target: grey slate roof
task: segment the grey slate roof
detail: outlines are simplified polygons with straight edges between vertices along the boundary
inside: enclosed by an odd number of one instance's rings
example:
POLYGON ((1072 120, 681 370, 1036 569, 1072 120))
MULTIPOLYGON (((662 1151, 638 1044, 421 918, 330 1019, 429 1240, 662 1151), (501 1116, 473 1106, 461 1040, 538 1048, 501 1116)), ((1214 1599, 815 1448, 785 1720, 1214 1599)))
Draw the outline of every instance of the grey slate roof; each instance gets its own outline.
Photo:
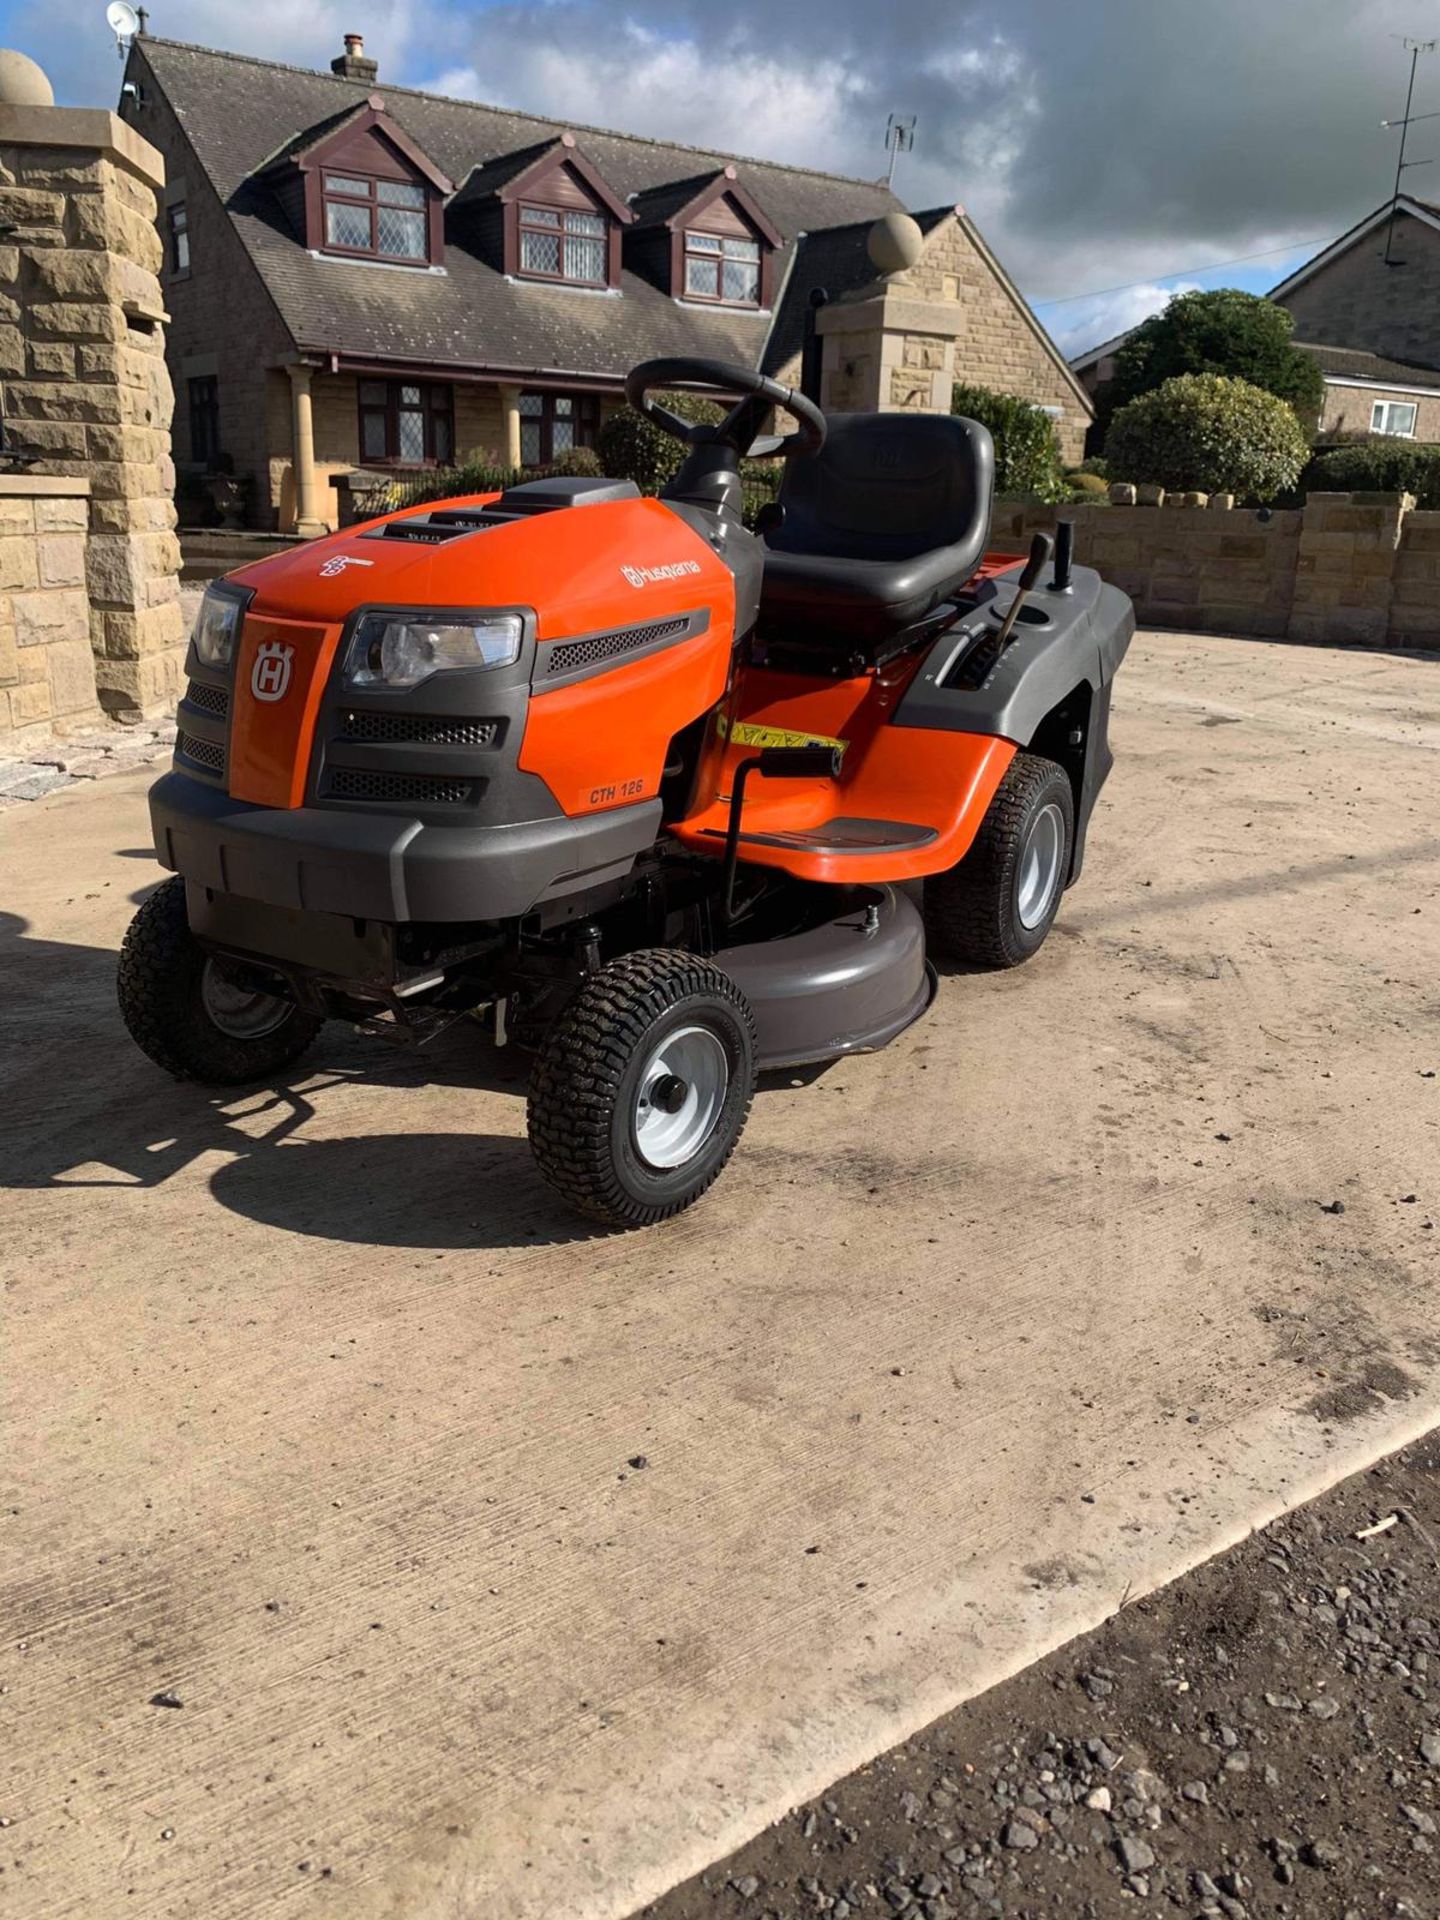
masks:
POLYGON ((1365 350, 1337 347, 1295 339, 1293 344, 1315 359, 1328 377, 1385 385, 1433 388, 1440 390, 1440 368, 1395 360, 1365 350))
POLYGON ((573 127, 582 150, 623 200, 645 195, 651 213, 665 190, 686 182, 690 190, 729 163, 786 239, 776 264, 775 348, 768 352, 770 316, 678 305, 667 293, 626 269, 620 295, 511 282, 448 233, 443 275, 312 256, 290 228, 269 185, 253 176, 279 153, 309 143, 310 130, 381 93, 389 117, 454 181, 465 184, 478 166, 493 191, 514 155, 534 153, 567 129, 565 124, 520 113, 146 37, 133 43, 131 60, 148 62, 152 84, 167 97, 299 348, 391 362, 490 369, 523 375, 578 373, 616 381, 643 357, 681 352, 776 366, 798 347, 809 286, 823 283, 834 295, 873 278, 862 240, 871 221, 903 204, 883 185, 582 127, 573 127))

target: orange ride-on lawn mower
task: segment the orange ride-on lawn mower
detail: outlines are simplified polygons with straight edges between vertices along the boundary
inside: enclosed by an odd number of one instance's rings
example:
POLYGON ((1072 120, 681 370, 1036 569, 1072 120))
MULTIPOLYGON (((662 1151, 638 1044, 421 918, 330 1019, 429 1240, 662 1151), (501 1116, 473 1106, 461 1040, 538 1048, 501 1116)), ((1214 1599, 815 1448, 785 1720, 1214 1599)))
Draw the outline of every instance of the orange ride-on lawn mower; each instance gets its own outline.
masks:
POLYGON ((216 1085, 264 1079, 292 1065, 330 1017, 416 1043, 477 1012, 493 1018, 496 1037, 533 1050, 528 1133, 540 1170, 567 1201, 612 1226, 652 1223, 691 1205, 724 1168, 746 1121, 758 1072, 880 1047, 922 1015, 935 990, 925 951, 1006 968, 1037 951, 1080 864, 1087 820, 1108 768, 1109 689, 1135 626, 1129 601, 1058 550, 1040 536, 1027 563, 985 557, 994 469, 990 435, 966 419, 894 413, 832 416, 756 371, 705 360, 660 359, 635 368, 627 398, 687 451, 660 499, 604 478, 553 478, 396 513, 247 566, 206 591, 187 657, 174 764, 150 794, 157 858, 175 874, 137 912, 119 960, 119 1001, 132 1036, 163 1069, 216 1085), (784 456, 783 484, 755 534, 742 525, 740 459, 750 451, 784 456), (654 396, 667 388, 736 402, 719 425, 685 422, 654 396), (776 407, 799 423, 784 440, 759 437, 776 407), (923 879, 924 917, 899 883, 923 879))

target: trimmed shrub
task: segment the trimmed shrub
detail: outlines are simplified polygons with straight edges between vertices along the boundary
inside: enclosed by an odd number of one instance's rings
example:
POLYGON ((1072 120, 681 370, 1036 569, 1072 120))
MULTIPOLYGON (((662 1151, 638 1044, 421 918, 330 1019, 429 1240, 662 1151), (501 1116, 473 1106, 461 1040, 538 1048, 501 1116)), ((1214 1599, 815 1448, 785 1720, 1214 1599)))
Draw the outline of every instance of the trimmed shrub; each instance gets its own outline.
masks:
POLYGON ((1309 489, 1320 491, 1358 491, 1407 492, 1415 496, 1418 507, 1429 510, 1440 508, 1440 444, 1407 442, 1393 437, 1377 436, 1349 445, 1318 451, 1304 476, 1309 489))
POLYGON ((1171 379, 1154 391, 1138 396, 1113 417, 1105 442, 1105 461, 1112 474, 1129 482, 1157 484, 1171 490, 1230 491, 1244 500, 1264 504, 1295 484, 1308 456, 1308 442, 1292 410, 1284 401, 1244 381, 1211 374, 1190 374, 1171 379))
POLYGON ((951 414, 970 418, 987 427, 995 443, 996 465, 995 494, 1008 498, 1027 498, 1053 504, 1068 498, 1055 423, 1041 408, 1017 396, 997 393, 981 387, 957 383, 952 388, 951 414))
POLYGON ((1094 473, 1081 469, 1069 473, 1066 477, 1072 497, 1085 498, 1094 497, 1108 499, 1108 480, 1094 473))

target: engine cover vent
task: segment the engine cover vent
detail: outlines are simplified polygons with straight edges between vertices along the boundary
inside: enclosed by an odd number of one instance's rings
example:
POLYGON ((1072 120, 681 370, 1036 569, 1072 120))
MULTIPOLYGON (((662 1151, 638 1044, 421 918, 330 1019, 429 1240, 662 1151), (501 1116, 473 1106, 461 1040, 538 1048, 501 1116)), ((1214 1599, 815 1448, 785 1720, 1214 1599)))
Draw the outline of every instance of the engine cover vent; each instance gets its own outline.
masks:
POLYGON ((475 785, 471 780, 446 776, 393 773, 337 766, 330 773, 328 787, 329 797, 414 805, 461 805, 471 800, 475 785))
POLYGON ((545 677, 549 679, 600 664, 686 633, 692 626, 692 615, 683 615, 646 626, 552 645, 547 651, 545 677))
POLYGON ((217 774, 223 774, 225 767, 225 751, 222 745, 179 732, 176 739, 175 749, 176 755, 217 774))
POLYGON ((185 699, 191 706, 219 718, 227 717, 229 705, 229 693, 227 688, 209 685, 191 680, 187 685, 185 699))

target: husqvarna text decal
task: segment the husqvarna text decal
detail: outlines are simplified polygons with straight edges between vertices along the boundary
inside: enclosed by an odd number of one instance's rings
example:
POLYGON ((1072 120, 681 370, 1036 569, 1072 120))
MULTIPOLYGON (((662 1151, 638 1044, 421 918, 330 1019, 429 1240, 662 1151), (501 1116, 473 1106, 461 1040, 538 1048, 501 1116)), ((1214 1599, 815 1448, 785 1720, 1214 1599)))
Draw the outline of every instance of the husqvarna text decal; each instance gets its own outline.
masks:
POLYGON ((324 562, 319 570, 320 577, 332 578, 342 574, 348 567, 372 567, 376 562, 362 557, 341 554, 331 557, 324 562))
POLYGON ((652 567, 621 566, 622 575, 631 586, 638 589, 650 584, 698 574, 702 571, 699 562, 694 560, 685 560, 652 567))
POLYGON ((290 683, 294 648, 276 641, 271 641, 261 645, 256 654, 251 674, 251 693, 255 700, 266 703, 274 703, 284 698, 290 683))

